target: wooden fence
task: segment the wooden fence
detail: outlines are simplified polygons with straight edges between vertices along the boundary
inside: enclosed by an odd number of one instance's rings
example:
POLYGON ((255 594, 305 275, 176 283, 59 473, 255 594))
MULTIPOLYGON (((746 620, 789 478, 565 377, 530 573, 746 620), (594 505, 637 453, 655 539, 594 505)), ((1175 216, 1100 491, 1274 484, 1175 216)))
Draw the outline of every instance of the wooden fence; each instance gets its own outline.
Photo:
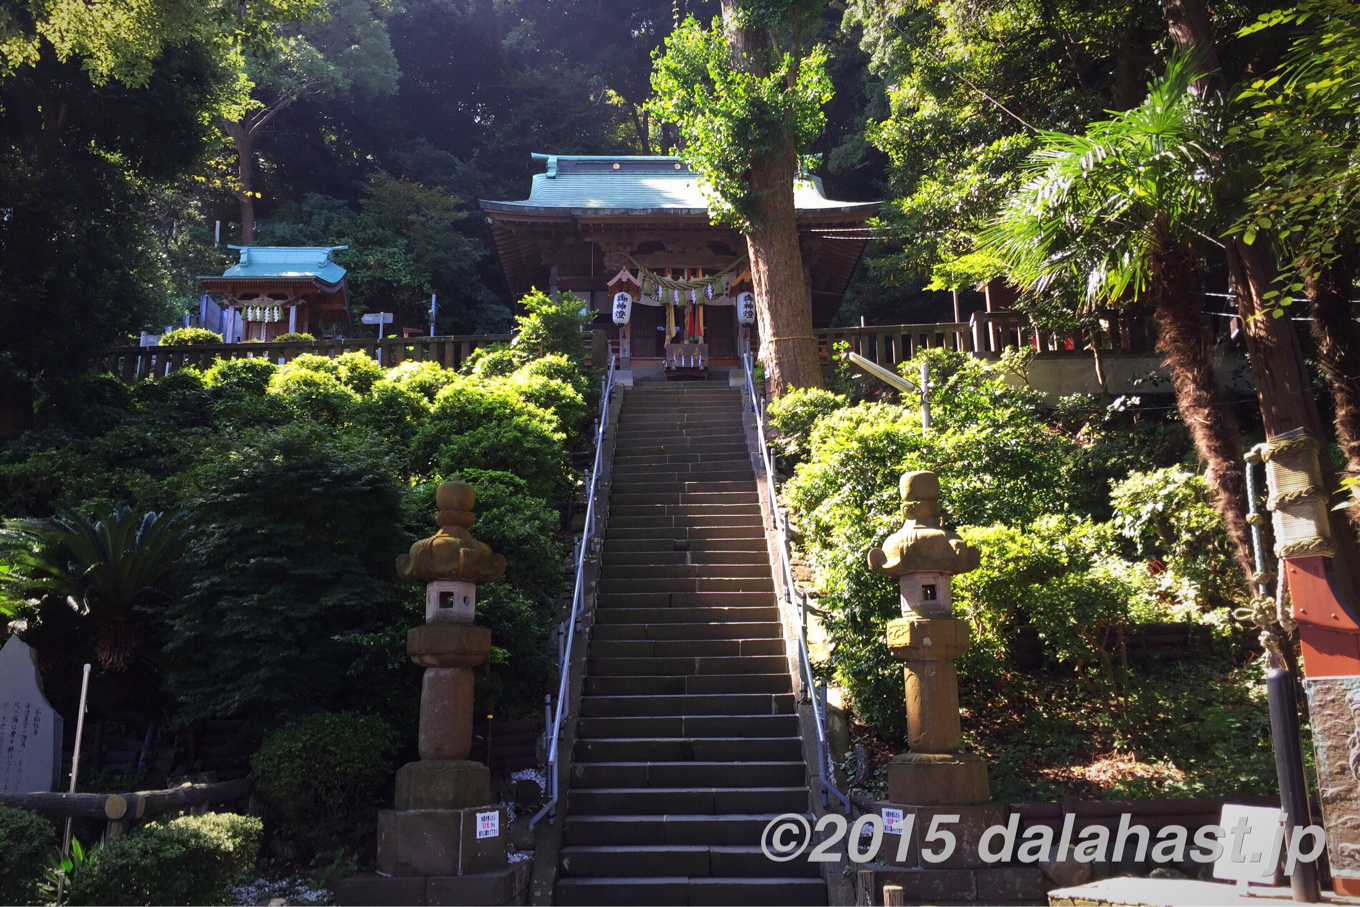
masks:
MULTIPOLYGON (((990 357, 998 356, 1007 346, 1034 347, 1044 356, 1089 356, 1092 344, 1105 352, 1141 355, 1151 354, 1155 345, 1155 335, 1149 320, 1124 313, 1108 313, 1099 317, 1100 329, 1092 333, 1080 332, 1065 335, 1038 332, 1028 317, 1020 312, 976 312, 965 322, 814 329, 823 366, 829 364, 833 345, 842 342, 848 343, 851 351, 880 365, 891 367, 911 358, 918 349, 938 347, 990 357)), ((1228 326, 1223 319, 1209 320, 1221 330, 1228 326)))
POLYGON ((412 338, 360 338, 303 342, 252 342, 174 346, 128 347, 107 349, 101 356, 100 365, 103 372, 111 374, 130 385, 152 377, 159 377, 187 367, 207 368, 220 359, 258 358, 281 364, 310 353, 333 358, 347 353, 360 352, 377 359, 385 366, 394 366, 408 360, 437 362, 449 368, 457 368, 470 356, 473 350, 497 342, 509 342, 513 335, 509 334, 459 335, 412 338))

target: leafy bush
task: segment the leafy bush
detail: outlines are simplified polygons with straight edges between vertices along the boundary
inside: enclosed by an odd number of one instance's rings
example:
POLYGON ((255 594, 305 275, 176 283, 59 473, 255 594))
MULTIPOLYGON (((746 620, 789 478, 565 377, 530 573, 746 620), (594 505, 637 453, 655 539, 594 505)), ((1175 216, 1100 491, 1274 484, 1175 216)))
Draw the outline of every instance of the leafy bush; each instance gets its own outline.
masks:
POLYGON ((401 492, 385 453, 377 446, 305 424, 227 440, 192 473, 188 504, 197 528, 184 557, 183 593, 170 608, 170 653, 180 664, 172 683, 180 701, 180 721, 238 715, 275 723, 288 714, 324 708, 345 690, 344 668, 353 653, 351 644, 336 636, 377 622, 393 599, 394 558, 410 542, 402 531, 401 492))
POLYGON ((1157 589, 1161 595, 1188 608, 1187 617, 1201 611, 1244 605, 1245 594, 1222 520, 1211 502, 1211 490, 1202 476, 1175 467, 1135 473, 1113 487, 1111 494, 1115 529, 1128 541, 1135 556, 1155 562, 1157 589))
POLYGON ((430 414, 431 408, 429 401, 423 396, 398 384, 381 381, 375 385, 371 394, 357 400, 351 411, 351 417, 354 424, 369 431, 376 437, 381 438, 394 449, 402 450, 408 447, 430 414))
POLYGON ((769 439, 777 454, 782 458, 785 467, 794 465, 806 457, 812 429, 818 419, 836 410, 847 406, 849 401, 845 397, 817 388, 795 388, 770 402, 767 412, 769 423, 775 432, 774 438, 769 439))
POLYGON ((49 853, 55 842, 55 829, 49 821, 36 814, 23 810, 0 806, 0 904, 18 905, 39 903, 39 887, 45 878, 49 853))
POLYGON ((581 433, 587 409, 584 399, 569 383, 552 378, 530 374, 519 371, 510 377, 505 385, 529 403, 554 414, 559 428, 570 439, 574 439, 581 433))
POLYGON ((521 364, 552 354, 562 354, 571 362, 582 363, 587 355, 586 339, 581 330, 593 319, 593 314, 579 297, 568 291, 559 291, 555 300, 535 289, 519 302, 527 313, 516 317, 519 329, 513 347, 521 364))
POLYGON ((415 470, 449 476, 471 469, 498 470, 518 475, 526 481, 530 495, 550 501, 563 492, 569 470, 568 453, 554 415, 530 403, 506 386, 463 377, 439 393, 433 411, 411 445, 412 466, 415 470))
POLYGON ((226 392, 236 391, 253 396, 262 396, 268 391, 272 380, 279 369, 272 361, 261 358, 238 358, 219 361, 204 373, 204 378, 210 387, 226 392))
POLYGON ((462 374, 483 378, 495 378, 508 376, 520 367, 521 358, 509 344, 494 343, 477 349, 463 363, 462 374))
POLYGON ((432 403, 442 389, 458 378, 458 373, 432 361, 406 360, 397 366, 388 370, 383 380, 419 394, 432 403))
POLYGON ((173 330, 162 335, 159 342, 163 346, 218 344, 223 342, 222 336, 210 330, 197 327, 185 327, 173 330))
POLYGON ((349 418, 352 410, 358 400, 358 395, 344 383, 335 371, 307 368, 293 368, 304 356, 282 367, 271 381, 270 392, 287 398, 304 414, 317 421, 334 426, 343 425, 349 418))
POLYGON ((371 391, 375 383, 383 377, 383 369, 373 358, 362 352, 350 352, 334 358, 311 353, 302 354, 279 369, 279 378, 285 385, 300 373, 313 373, 331 376, 356 395, 365 395, 371 391))
POLYGON ((573 361, 563 354, 549 354, 526 363, 517 370, 517 375, 533 376, 553 379, 571 385, 584 400, 590 393, 592 388, 591 378, 579 361, 573 361))
POLYGON ((314 342, 317 338, 313 335, 306 332, 291 332, 282 334, 274 338, 273 342, 314 342))
POLYGON ((282 837, 317 850, 330 844, 334 836, 343 839, 373 818, 378 803, 392 777, 398 739, 390 727, 379 718, 351 713, 316 713, 284 726, 269 735, 251 761, 251 773, 271 824, 282 837))
POLYGON ((231 885, 255 865, 263 825, 257 818, 232 814, 207 814, 148 824, 119 837, 108 839, 92 854, 86 867, 74 876, 66 903, 73 905, 231 904, 231 885))

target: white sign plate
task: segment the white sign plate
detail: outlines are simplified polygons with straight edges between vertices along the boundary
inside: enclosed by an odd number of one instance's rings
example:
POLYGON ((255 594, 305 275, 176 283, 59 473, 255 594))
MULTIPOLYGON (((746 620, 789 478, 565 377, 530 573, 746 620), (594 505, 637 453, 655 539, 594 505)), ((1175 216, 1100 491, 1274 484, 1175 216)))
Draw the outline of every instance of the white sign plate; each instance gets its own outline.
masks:
POLYGON ((1281 809, 1272 807, 1253 807, 1226 803, 1222 808, 1220 824, 1227 834, 1222 841, 1224 852, 1214 864, 1213 875, 1216 879, 1274 885, 1281 846, 1283 842, 1281 823, 1281 809), (1244 831, 1239 844, 1232 833, 1240 820, 1245 820, 1244 831))
POLYGON ((902 834, 902 825, 904 818, 903 809, 885 808, 880 809, 883 821, 884 832, 891 834, 902 834))
POLYGON ((361 316, 362 323, 367 324, 389 324, 393 322, 393 313, 368 313, 361 316))
POLYGON ((499 811, 483 812, 476 813, 477 823, 476 838, 480 839, 499 836, 499 811))

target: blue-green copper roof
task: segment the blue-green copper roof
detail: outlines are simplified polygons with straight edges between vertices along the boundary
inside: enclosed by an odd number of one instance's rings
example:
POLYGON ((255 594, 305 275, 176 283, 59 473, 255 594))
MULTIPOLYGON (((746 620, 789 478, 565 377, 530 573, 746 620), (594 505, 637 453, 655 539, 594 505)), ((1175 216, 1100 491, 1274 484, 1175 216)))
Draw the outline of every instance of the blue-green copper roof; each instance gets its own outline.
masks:
MULTIPOLYGON (((567 213, 584 215, 666 213, 681 215, 701 215, 709 212, 698 177, 681 158, 668 156, 579 156, 534 154, 534 159, 546 162, 547 172, 533 176, 529 199, 522 201, 479 201, 486 211, 519 211, 537 213, 567 213)), ((795 207, 800 214, 862 211, 871 215, 878 207, 877 203, 852 203, 827 199, 820 178, 800 178, 795 185, 795 207)))
POLYGON ((330 247, 284 247, 228 246, 240 252, 240 261, 226 270, 222 276, 233 278, 287 278, 316 279, 326 284, 337 285, 343 281, 347 270, 334 261, 333 252, 346 250, 348 246, 330 247))

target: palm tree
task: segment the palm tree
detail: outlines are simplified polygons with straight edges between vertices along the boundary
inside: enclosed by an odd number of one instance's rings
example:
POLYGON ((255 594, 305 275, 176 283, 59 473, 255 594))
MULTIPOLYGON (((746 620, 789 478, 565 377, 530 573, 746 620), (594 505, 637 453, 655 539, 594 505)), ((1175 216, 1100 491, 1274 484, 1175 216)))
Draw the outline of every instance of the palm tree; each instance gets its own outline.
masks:
POLYGON ((1213 164, 1202 138, 1216 127, 1212 110, 1189 89, 1197 78, 1184 57, 1172 60, 1141 106, 1089 125, 1084 135, 1043 133, 1044 146, 1030 158, 1035 174, 1007 203, 996 220, 979 238, 980 249, 1003 267, 1011 281, 1029 295, 1074 288, 1079 310, 1119 305, 1142 296, 1150 303, 1163 355, 1175 388, 1178 410, 1204 463, 1238 563, 1249 582, 1254 572, 1249 529, 1245 519, 1245 476, 1238 428, 1213 374, 1211 338, 1195 288, 1198 261, 1193 245, 1214 230, 1213 164))
POLYGON ((9 567, 2 579, 5 586, 22 595, 52 593, 66 596, 72 606, 95 621, 98 628, 97 657, 106 670, 117 673, 125 671, 135 656, 143 634, 136 609, 166 594, 159 586, 182 551, 188 528, 183 512, 171 515, 153 512, 138 516, 128 507, 103 512, 94 523, 75 512, 65 511, 49 520, 17 520, 6 523, 0 537, 9 567))

